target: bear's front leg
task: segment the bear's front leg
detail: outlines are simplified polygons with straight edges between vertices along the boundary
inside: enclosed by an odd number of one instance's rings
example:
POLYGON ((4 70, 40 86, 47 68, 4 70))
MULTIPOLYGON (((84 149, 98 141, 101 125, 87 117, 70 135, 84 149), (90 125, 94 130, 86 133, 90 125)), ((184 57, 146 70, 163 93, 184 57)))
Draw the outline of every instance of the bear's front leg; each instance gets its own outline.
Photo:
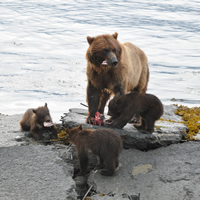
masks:
POLYGON ((122 117, 120 117, 116 119, 111 122, 108 122, 108 121, 103 125, 109 128, 117 128, 122 129, 128 122, 128 120, 122 117))
POLYGON ((54 124, 52 127, 52 139, 57 139, 58 138, 57 134, 57 130, 54 124))
POLYGON ((94 87, 90 81, 89 82, 87 88, 87 99, 86 99, 88 103, 88 115, 86 121, 87 123, 92 124, 93 124, 93 119, 91 119, 95 117, 95 114, 98 110, 99 104, 100 102, 101 92, 102 94, 101 90, 98 89, 94 87))
POLYGON ((104 110, 105 106, 111 95, 111 93, 107 91, 103 91, 102 94, 101 98, 99 99, 101 99, 99 104, 98 111, 99 112, 102 114, 104 114, 104 110))
POLYGON ((85 175, 86 169, 87 171, 88 161, 89 161, 88 158, 87 154, 83 149, 79 149, 77 153, 79 161, 80 172, 74 176, 78 177, 76 176, 81 176, 85 175))
POLYGON ((131 113, 128 113, 125 111, 121 113, 119 117, 113 120, 112 122, 106 121, 108 123, 103 124, 107 127, 110 128, 117 128, 121 129, 130 121, 132 117, 131 113))
POLYGON ((34 138, 38 141, 42 140, 43 138, 42 134, 42 130, 37 127, 32 127, 34 128, 30 128, 32 129, 30 130, 34 138))

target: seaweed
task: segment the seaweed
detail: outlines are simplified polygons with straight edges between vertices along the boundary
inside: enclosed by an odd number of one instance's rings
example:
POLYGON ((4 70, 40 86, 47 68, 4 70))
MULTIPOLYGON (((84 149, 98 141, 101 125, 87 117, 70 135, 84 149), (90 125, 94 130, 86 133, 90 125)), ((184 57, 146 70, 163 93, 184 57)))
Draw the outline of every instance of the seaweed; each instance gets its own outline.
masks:
POLYGON ((194 136, 199 132, 200 126, 200 107, 197 107, 189 108, 186 106, 180 105, 175 112, 176 115, 182 116, 183 123, 187 126, 189 131, 187 133, 186 139, 189 140, 196 140, 194 136))
POLYGON ((163 121, 165 121, 175 123, 184 123, 182 120, 181 122, 169 119, 165 119, 161 118, 158 120, 163 121))
POLYGON ((185 138, 185 139, 189 141, 190 140, 197 140, 194 136, 199 132, 200 126, 200 107, 194 107, 190 108, 186 106, 182 105, 178 106, 177 104, 172 104, 178 107, 176 111, 174 111, 174 113, 180 116, 181 116, 183 121, 179 122, 174 120, 167 119, 163 119, 161 118, 158 120, 165 121, 176 123, 181 123, 185 124, 188 128, 188 132, 184 131, 186 135, 185 138))
POLYGON ((61 144, 68 145, 69 145, 69 136, 66 132, 64 127, 60 126, 57 126, 58 137, 57 141, 61 142, 61 144))

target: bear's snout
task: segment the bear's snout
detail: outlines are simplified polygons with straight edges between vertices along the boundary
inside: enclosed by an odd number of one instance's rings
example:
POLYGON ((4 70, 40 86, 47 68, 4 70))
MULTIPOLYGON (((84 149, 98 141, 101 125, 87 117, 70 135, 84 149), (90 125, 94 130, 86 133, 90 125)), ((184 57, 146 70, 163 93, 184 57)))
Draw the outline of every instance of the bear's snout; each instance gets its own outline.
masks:
POLYGON ((51 120, 52 119, 48 118, 47 117, 46 122, 51 122, 51 120))
POLYGON ((116 56, 113 52, 111 54, 111 51, 108 55, 107 62, 111 67, 116 67, 117 63, 118 65, 118 60, 116 56))
POLYGON ((112 67, 116 67, 116 66, 118 63, 118 61, 115 55, 114 55, 112 56, 111 57, 111 63, 112 67))
POLYGON ((112 67, 116 67, 116 66, 118 63, 118 61, 113 61, 112 63, 112 67))

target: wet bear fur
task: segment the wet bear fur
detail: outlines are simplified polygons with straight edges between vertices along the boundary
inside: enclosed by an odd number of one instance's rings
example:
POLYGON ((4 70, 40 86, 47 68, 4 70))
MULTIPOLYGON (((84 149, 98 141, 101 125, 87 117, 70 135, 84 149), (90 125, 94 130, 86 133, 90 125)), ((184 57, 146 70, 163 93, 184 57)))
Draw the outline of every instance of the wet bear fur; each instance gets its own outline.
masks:
POLYGON ((163 113, 163 106, 160 100, 154 95, 145 93, 140 93, 135 91, 122 96, 117 96, 110 101, 108 107, 108 113, 111 117, 107 122, 105 125, 106 127, 117 128, 122 128, 129 122, 133 122, 135 127, 139 130, 144 133, 151 133, 154 131, 154 127, 155 121, 159 119, 163 113))
POLYGON ((87 78, 87 93, 86 98, 88 105, 88 116, 86 120, 87 123, 92 123, 91 117, 95 117, 96 112, 104 113, 104 108, 109 98, 113 95, 119 94, 122 95, 132 91, 137 91, 141 93, 145 93, 147 89, 147 86, 149 78, 149 71, 147 58, 144 52, 139 48, 133 44, 129 42, 121 43, 117 40, 118 33, 116 32, 112 35, 107 34, 94 37, 87 36, 87 39, 89 46, 86 53, 87 66, 86 70, 87 78))
POLYGON ((26 131, 30 131, 33 137, 37 140, 42 140, 43 138, 42 134, 43 130, 50 130, 52 133, 52 138, 57 138, 57 130, 55 126, 56 125, 54 125, 50 127, 44 127, 44 122, 52 122, 52 118, 51 118, 49 110, 47 106, 47 103, 44 104, 46 105, 37 108, 35 109, 31 108, 26 111, 22 118, 20 122, 20 126, 21 130, 26 131))
POLYGON ((79 126, 71 129, 67 128, 66 127, 66 132, 69 136, 69 142, 75 145, 79 162, 80 172, 75 176, 82 176, 85 174, 88 164, 89 159, 88 158, 88 153, 91 152, 96 155, 98 156, 99 162, 98 168, 101 169, 101 174, 107 176, 112 176, 115 172, 115 168, 117 168, 119 164, 118 158, 122 150, 122 141, 120 136, 114 132, 110 130, 106 129, 96 129, 98 130, 90 129, 83 129, 81 123, 79 126))

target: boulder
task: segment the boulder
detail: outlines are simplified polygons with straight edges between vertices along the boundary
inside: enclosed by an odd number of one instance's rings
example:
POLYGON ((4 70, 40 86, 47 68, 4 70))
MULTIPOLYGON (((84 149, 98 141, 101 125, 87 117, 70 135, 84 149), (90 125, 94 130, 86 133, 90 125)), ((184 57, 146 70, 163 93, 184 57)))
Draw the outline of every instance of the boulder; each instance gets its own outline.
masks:
MULTIPOLYGON (((158 120, 155 125, 156 125, 155 131, 151 134, 145 134, 140 132, 131 124, 127 124, 123 129, 119 129, 115 128, 111 129, 121 136, 123 140, 123 146, 125 149, 134 148, 144 150, 154 149, 176 143, 180 143, 185 141, 184 139, 185 131, 187 131, 187 127, 183 123, 179 123, 181 121, 181 117, 173 113, 177 107, 173 105, 170 106, 164 106, 164 113, 162 117, 165 121, 158 120), (172 119, 177 122, 166 121, 172 119)), ((96 126, 85 123, 85 120, 87 116, 87 109, 81 109, 73 108, 75 109, 70 109, 68 113, 66 113, 62 118, 61 116, 62 126, 72 128, 82 124, 84 128, 90 129, 94 129, 105 128, 104 126, 96 126)), ((109 116, 105 116, 107 120, 109 116)))

